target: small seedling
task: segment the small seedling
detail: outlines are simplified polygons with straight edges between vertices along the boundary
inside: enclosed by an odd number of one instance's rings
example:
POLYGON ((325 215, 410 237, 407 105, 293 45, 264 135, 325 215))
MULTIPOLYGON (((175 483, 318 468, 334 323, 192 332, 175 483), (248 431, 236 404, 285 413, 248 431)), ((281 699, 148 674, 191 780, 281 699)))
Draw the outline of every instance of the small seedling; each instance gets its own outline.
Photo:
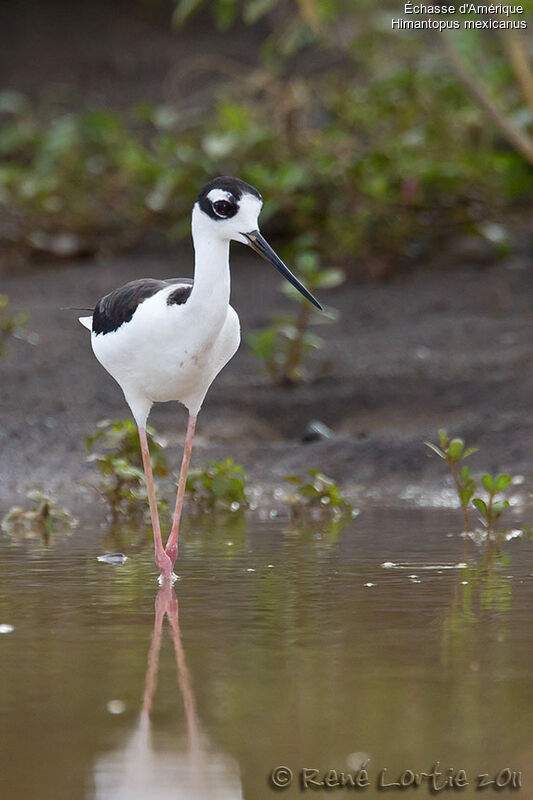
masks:
POLYGON ((465 465, 458 469, 459 463, 477 451, 477 448, 466 448, 463 440, 459 438, 454 438, 450 441, 446 429, 439 429, 439 446, 429 442, 424 443, 448 464, 456 489, 462 512, 464 532, 468 533, 470 529, 468 514, 468 506, 478 486, 472 477, 469 468, 465 465))
POLYGON ((78 521, 67 509, 58 507, 55 501, 46 493, 36 488, 27 492, 26 496, 33 504, 33 508, 25 509, 14 505, 3 518, 0 526, 3 531, 14 538, 25 539, 40 539, 44 545, 48 545, 52 533, 64 533, 70 531, 78 525, 78 521))
POLYGON ((459 462, 475 452, 476 448, 465 449, 464 440, 456 438, 450 441, 446 431, 442 428, 439 432, 440 447, 428 442, 424 443, 440 456, 449 466, 455 484, 462 509, 465 534, 470 531, 468 519, 468 507, 471 501, 479 513, 486 531, 488 552, 491 548, 491 533, 497 534, 497 522, 502 514, 510 505, 509 501, 501 496, 511 484, 513 480, 512 476, 506 474, 494 475, 485 472, 481 477, 481 484, 487 494, 486 498, 474 497, 479 487, 478 483, 473 479, 468 468, 464 466, 458 471, 459 462))
MULTIPOLYGON (((338 313, 330 307, 324 312, 318 313, 307 300, 303 299, 296 289, 287 283, 281 287, 283 292, 298 302, 298 311, 274 316, 269 327, 247 334, 246 339, 254 355, 263 362, 266 371, 273 383, 280 385, 292 385, 310 378, 310 374, 304 365, 310 353, 321 349, 324 343, 322 338, 309 330, 312 325, 328 323, 338 319, 338 313)), ((317 290, 337 287, 345 281, 345 273, 339 269, 321 267, 318 253, 312 249, 299 250, 301 251, 291 259, 303 281, 313 294, 317 290)))
POLYGON ((488 495, 487 500, 477 497, 472 500, 473 504, 481 515, 481 519, 486 529, 488 546, 490 547, 491 543, 491 532, 497 534, 497 524, 500 517, 505 510, 511 506, 507 499, 502 499, 496 500, 496 496, 501 494, 511 485, 512 477, 506 474, 502 474, 495 476, 486 473, 482 475, 481 482, 488 495))
POLYGON ((284 480, 293 485, 293 492, 286 495, 284 501, 289 506, 291 513, 295 516, 300 516, 304 514, 318 515, 331 514, 337 519, 351 514, 352 507, 337 485, 335 481, 318 470, 310 469, 303 478, 295 475, 285 476, 284 480))
MULTIPOLYGON (((134 514, 146 508, 136 501, 146 502, 146 493, 138 432, 135 424, 131 419, 114 420, 102 420, 97 425, 97 432, 87 437, 86 443, 89 450, 97 446, 104 452, 95 452, 90 454, 87 460, 97 463, 101 478, 100 489, 110 509, 112 518, 116 519, 119 513, 134 514)), ((163 450, 166 446, 166 442, 158 438, 152 426, 147 426, 147 435, 149 442, 154 476, 163 477, 167 475, 167 462, 163 450)))
POLYGON ((221 462, 207 462, 204 467, 190 469, 186 484, 187 493, 195 509, 200 512, 212 512, 220 510, 235 512, 248 507, 248 499, 246 493, 246 477, 242 467, 234 462, 230 457, 221 462))

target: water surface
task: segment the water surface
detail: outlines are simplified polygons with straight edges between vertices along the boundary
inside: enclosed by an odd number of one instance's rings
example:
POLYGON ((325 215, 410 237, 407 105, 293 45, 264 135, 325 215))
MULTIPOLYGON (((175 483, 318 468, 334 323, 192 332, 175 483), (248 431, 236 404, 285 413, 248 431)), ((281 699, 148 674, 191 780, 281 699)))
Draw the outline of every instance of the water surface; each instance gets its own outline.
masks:
MULTIPOLYGON (((368 510, 344 528, 297 529, 284 522, 254 523, 241 518, 187 526, 182 543, 178 580, 173 591, 158 592, 148 531, 136 529, 106 534, 99 526, 83 523, 72 536, 49 543, 1 541, 0 624, 11 624, 15 630, 0 636, 1 798, 23 800, 263 799, 278 796, 267 777, 277 765, 291 768, 295 783, 281 795, 299 797, 298 776, 301 767, 353 772, 365 757, 369 759, 367 797, 398 796, 398 789, 378 790, 375 786, 384 767, 391 783, 406 769, 429 772, 437 760, 444 774, 464 768, 470 785, 459 794, 475 797, 475 777, 483 772, 494 778, 503 768, 522 772, 521 798, 533 797, 533 661, 533 544, 511 541, 491 565, 484 564, 477 548, 468 568, 456 567, 463 555, 455 514, 431 510, 368 510), (130 556, 122 567, 99 563, 96 556, 121 549, 130 556)), ((310 791, 311 796, 344 796, 349 789, 310 791)))

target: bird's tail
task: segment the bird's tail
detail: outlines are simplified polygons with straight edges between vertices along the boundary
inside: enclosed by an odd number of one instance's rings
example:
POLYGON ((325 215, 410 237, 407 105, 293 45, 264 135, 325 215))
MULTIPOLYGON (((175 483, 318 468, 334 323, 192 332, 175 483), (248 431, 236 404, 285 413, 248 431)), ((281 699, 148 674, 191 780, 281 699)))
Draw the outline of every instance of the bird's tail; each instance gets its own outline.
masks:
POLYGON ((80 323, 85 327, 90 330, 92 330, 92 316, 87 316, 83 317, 78 317, 80 323))

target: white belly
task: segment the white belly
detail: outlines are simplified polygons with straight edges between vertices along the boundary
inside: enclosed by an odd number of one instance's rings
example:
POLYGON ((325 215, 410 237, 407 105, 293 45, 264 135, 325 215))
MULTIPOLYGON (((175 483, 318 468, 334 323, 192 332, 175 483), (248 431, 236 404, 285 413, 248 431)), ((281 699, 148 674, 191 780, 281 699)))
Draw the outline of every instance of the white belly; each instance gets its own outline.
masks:
POLYGON ((174 400, 180 401, 193 413, 197 413, 210 385, 218 373, 234 355, 240 343, 240 328, 238 316, 230 305, 215 314, 213 309, 207 309, 204 319, 192 303, 169 307, 155 297, 146 300, 139 306, 131 320, 112 333, 91 335, 92 347, 97 359, 121 386, 135 416, 137 415, 135 406, 147 406, 147 412, 152 403, 174 400))

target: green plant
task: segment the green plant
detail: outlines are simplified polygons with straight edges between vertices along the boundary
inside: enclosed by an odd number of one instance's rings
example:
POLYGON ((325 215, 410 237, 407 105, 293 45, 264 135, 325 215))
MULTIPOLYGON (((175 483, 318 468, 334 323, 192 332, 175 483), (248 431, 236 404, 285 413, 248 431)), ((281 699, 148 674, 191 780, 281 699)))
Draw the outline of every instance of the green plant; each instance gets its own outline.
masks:
POLYGON ((495 476, 486 473, 481 476, 481 482, 488 495, 486 500, 476 496, 472 501, 474 505, 480 514, 483 523, 486 529, 488 544, 490 548, 491 540, 491 533, 497 534, 497 524, 499 519, 502 514, 510 505, 509 501, 503 498, 496 501, 497 496, 502 494, 511 485, 512 479, 511 475, 503 474, 495 476))
MULTIPOLYGON (((464 440, 457 438, 450 440, 446 431, 442 428, 439 432, 439 446, 429 442, 424 443, 447 463, 450 469, 459 499, 463 515, 464 533, 469 532, 468 509, 470 502, 478 510, 482 522, 486 530, 487 542, 487 547, 490 552, 492 542, 491 534, 497 534, 497 523, 503 512, 510 507, 509 501, 502 496, 514 480, 509 474, 492 475, 484 472, 481 477, 481 484, 487 494, 487 498, 473 497, 480 487, 472 477, 468 468, 464 465, 459 471, 458 466, 461 461, 477 451, 477 447, 465 449, 464 440)), ((528 525, 522 525, 522 535, 527 536, 528 525)))
MULTIPOLYGON (((493 126, 486 124, 486 108, 468 83, 452 74, 444 51, 428 46, 427 36, 392 31, 381 6, 365 1, 355 4, 346 0, 218 0, 210 5, 219 26, 230 26, 240 16, 247 23, 269 13, 270 34, 263 50, 263 66, 235 87, 217 113, 208 140, 224 162, 229 164, 237 154, 246 165, 246 179, 255 182, 274 199, 267 209, 292 236, 308 229, 317 232, 319 254, 364 262, 367 273, 382 278, 408 258, 458 229, 491 241, 489 222, 519 195, 531 199, 533 179, 527 161, 531 148, 509 147, 502 142, 500 121, 492 113, 493 126), (298 50, 313 48, 326 60, 335 52, 342 66, 310 72, 303 81, 291 68, 291 59, 298 50), (488 157, 497 165, 491 176, 484 167, 488 157), (235 122, 232 128, 223 124, 230 115, 235 122)), ((494 87, 496 96, 507 105, 506 122, 526 138, 527 104, 515 85, 516 61, 499 47, 497 37, 486 38, 469 30, 453 34, 463 51, 469 51, 478 76, 494 87)), ((198 0, 176 0, 176 21, 183 22, 203 4, 198 0)), ((533 84, 526 57, 524 70, 531 91, 533 84)), ((513 52, 524 51, 523 40, 518 39, 513 52)))
MULTIPOLYGON (((516 102, 516 96, 531 116, 533 112, 533 72, 527 50, 527 40, 521 32, 501 26, 496 44, 485 36, 472 30, 456 31, 451 36, 444 30, 439 31, 441 52, 453 69, 457 79, 513 148, 533 164, 533 141, 526 126, 520 123, 509 104, 509 100, 516 102), (504 76, 507 95, 503 110, 492 95, 494 89, 501 90, 504 76), (464 52, 471 52, 471 62, 463 57, 464 52), (481 49, 485 58, 478 58, 481 49), (487 50, 492 58, 487 59, 487 50)), ((356 7, 345 0, 298 0, 294 3, 283 0, 215 0, 210 5, 217 26, 221 29, 229 28, 240 17, 246 23, 251 24, 274 11, 278 12, 273 32, 268 40, 265 55, 283 62, 299 50, 310 45, 339 49, 347 59, 354 58, 355 48, 370 30, 385 39, 383 28, 375 24, 379 17, 370 3, 360 2, 356 7), (341 34, 339 20, 344 22, 341 34)), ((180 25, 205 4, 205 0, 175 0, 174 23, 180 25)), ((472 13, 464 18, 476 21, 476 15, 472 13)), ((400 32, 396 30, 396 39, 402 39, 400 32)), ((421 36, 423 46, 427 41, 421 36)))
POLYGON ((284 502, 289 508, 293 516, 309 515, 316 516, 331 515, 338 519, 352 514, 352 506, 333 479, 318 470, 309 469, 303 478, 296 475, 285 476, 284 480, 291 485, 292 491, 285 495, 284 502))
MULTIPOLYGON (((137 425, 131 419, 111 420, 103 420, 97 423, 97 431, 86 439, 87 448, 91 450, 98 446, 103 452, 93 452, 88 456, 88 460, 97 463, 100 474, 100 482, 99 487, 110 509, 113 520, 121 513, 132 514, 140 511, 145 512, 147 499, 137 425), (143 500, 142 506, 136 501, 143 500)), ((163 451, 167 444, 158 437, 151 426, 147 426, 147 435, 150 446, 153 473, 155 477, 164 477, 168 474, 167 461, 163 451)))
POLYGON ((234 462, 230 457, 221 462, 207 462, 203 467, 190 469, 187 480, 186 490, 195 510, 202 512, 213 512, 219 510, 235 512, 248 506, 248 501, 246 493, 246 478, 243 468, 234 462))
MULTIPOLYGON (((305 379, 309 379, 309 371, 305 369, 305 363, 310 352, 320 350, 324 343, 322 338, 309 330, 310 327, 334 321, 339 317, 335 309, 329 307, 323 312, 318 313, 308 301, 302 298, 296 289, 284 281, 280 288, 287 295, 298 302, 298 311, 273 316, 271 325, 266 328, 246 334, 246 340, 255 356, 263 362, 266 371, 273 383, 280 385, 291 385, 305 379)), ((316 290, 335 288, 345 281, 345 272, 337 268, 321 268, 319 254, 310 247, 303 249, 302 245, 308 244, 309 237, 303 237, 295 245, 297 252, 290 260, 300 278, 313 294, 316 290)))
POLYGON ((25 509, 14 505, 3 518, 0 526, 2 530, 13 538, 32 539, 39 539, 44 545, 48 545, 51 535, 55 533, 64 533, 70 531, 78 525, 78 521, 67 509, 58 507, 55 501, 44 491, 37 489, 27 491, 26 497, 33 503, 33 508, 25 509))
MULTIPOLYGON (((237 174, 260 188, 266 200, 262 221, 270 218, 279 235, 290 241, 312 230, 312 248, 320 262, 343 264, 380 279, 460 232, 484 238, 496 252, 506 236, 501 214, 532 201, 533 187, 528 129, 533 105, 533 83, 523 41, 505 32, 503 51, 498 37, 485 38, 474 31, 457 31, 452 45, 474 61, 477 78, 493 90, 492 108, 503 106, 507 111, 490 115, 495 125, 486 125, 486 105, 461 73, 457 81, 440 49, 427 46, 427 37, 391 30, 380 4, 366 0, 216 0, 209 4, 220 26, 229 26, 240 17, 249 24, 268 14, 268 29, 260 67, 245 71, 225 56, 223 70, 233 77, 211 106, 189 113, 173 105, 139 106, 121 114, 97 109, 74 111, 58 98, 36 104, 13 92, 0 93, 0 211, 7 224, 2 226, 2 239, 14 248, 46 249, 58 255, 129 246, 152 227, 175 239, 189 235, 190 206, 203 182, 217 174, 237 174), (294 70, 290 60, 302 48, 313 49, 317 64, 332 64, 326 69, 294 70)), ((257 344, 260 357, 291 346, 282 333, 266 333, 257 344)), ((206 2, 199 0, 176 0, 176 22, 183 22, 206 2)))
POLYGON ((9 303, 9 299, 5 294, 0 294, 0 357, 5 356, 5 345, 8 339, 12 336, 22 336, 23 328, 27 325, 28 315, 21 313, 13 315, 10 312, 9 303))
MULTIPOLYGON (((267 13, 279 4, 279 0, 246 0, 242 3, 238 0, 215 0, 209 4, 215 21, 220 30, 224 30, 228 28, 242 15, 243 20, 248 23, 256 22, 267 13)), ((205 5, 205 0, 175 0, 175 8, 173 16, 174 25, 181 25, 193 14, 205 5)), ((306 0, 310 2, 315 0, 306 0)))
POLYGON ((49 251, 58 256, 70 256, 95 249, 94 237, 99 235, 104 243, 123 239, 119 229, 128 222, 126 238, 131 240, 134 224, 142 232, 149 220, 150 210, 145 198, 161 170, 138 138, 131 134, 120 116, 111 112, 95 110, 74 113, 55 103, 40 109, 32 106, 24 96, 11 91, 0 93, 0 113, 4 119, 0 137, 0 205, 9 222, 8 237, 14 244, 25 248, 49 251))
POLYGON ((439 446, 429 442, 424 442, 428 447, 447 463, 456 489, 463 516, 463 528, 465 533, 471 531, 468 516, 468 508, 471 500, 478 486, 472 477, 469 468, 465 465, 458 469, 459 463, 477 451, 477 448, 465 448, 465 442, 460 438, 454 438, 450 440, 446 430, 441 428, 438 433, 439 437, 439 446))

